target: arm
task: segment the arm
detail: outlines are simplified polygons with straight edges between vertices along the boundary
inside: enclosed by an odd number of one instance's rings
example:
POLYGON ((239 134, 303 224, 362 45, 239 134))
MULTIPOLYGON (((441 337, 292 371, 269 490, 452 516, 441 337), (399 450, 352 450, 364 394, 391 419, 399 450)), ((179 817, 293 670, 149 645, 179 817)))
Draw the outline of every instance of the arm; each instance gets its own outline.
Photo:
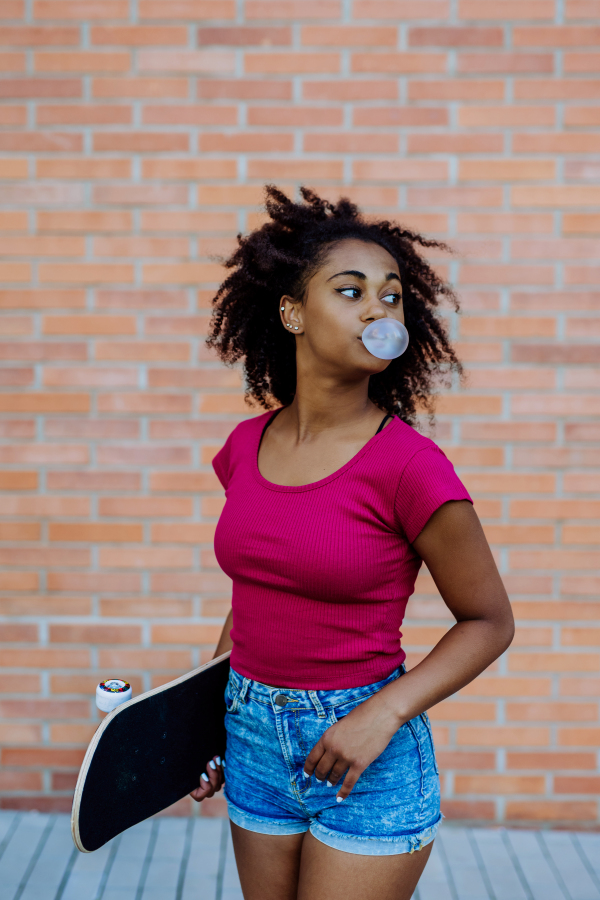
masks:
POLYGON ((428 567, 444 601, 456 619, 456 623, 444 636, 421 663, 400 678, 386 686, 329 729, 308 755, 305 771, 336 784, 347 769, 347 774, 337 796, 342 799, 347 797, 360 775, 384 750, 395 732, 407 721, 456 692, 474 679, 508 648, 513 638, 514 623, 509 601, 479 520, 470 503, 466 501, 453 501, 445 504, 434 513, 413 545, 428 567))
MULTIPOLYGON (((201 778, 199 786, 189 795, 198 802, 212 796, 219 791, 224 781, 224 774, 221 761, 219 757, 213 757, 213 760, 207 764, 206 771, 208 780, 201 778)), ((232 624, 232 611, 230 610, 223 627, 221 635, 214 654, 213 659, 232 649, 233 644, 230 635, 232 624)))
POLYGON ((219 641, 216 648, 213 658, 214 659, 232 649, 233 643, 230 636, 230 632, 232 627, 232 610, 230 610, 224 624, 219 641))

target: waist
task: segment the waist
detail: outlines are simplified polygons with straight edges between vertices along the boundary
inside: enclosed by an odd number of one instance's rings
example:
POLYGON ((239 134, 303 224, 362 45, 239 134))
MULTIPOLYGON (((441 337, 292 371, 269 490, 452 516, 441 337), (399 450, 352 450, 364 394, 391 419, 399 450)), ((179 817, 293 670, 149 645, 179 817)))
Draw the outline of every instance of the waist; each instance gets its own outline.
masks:
POLYGON ((269 704, 274 694, 276 704, 283 706, 289 704, 295 708, 316 708, 321 707, 326 711, 330 708, 338 707, 344 703, 357 702, 364 700, 398 678, 406 672, 405 666, 402 664, 397 667, 385 678, 367 685, 349 688, 317 689, 292 688, 267 684, 244 676, 231 667, 229 681, 241 700, 250 699, 269 704))

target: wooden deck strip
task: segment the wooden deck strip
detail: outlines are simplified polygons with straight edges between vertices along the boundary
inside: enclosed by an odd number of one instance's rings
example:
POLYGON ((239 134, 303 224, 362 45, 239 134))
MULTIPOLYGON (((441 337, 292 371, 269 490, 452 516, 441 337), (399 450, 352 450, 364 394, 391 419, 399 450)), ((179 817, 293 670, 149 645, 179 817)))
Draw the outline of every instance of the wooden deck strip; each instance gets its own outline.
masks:
MULTIPOLYGON (((67 815, 0 811, 0 880, 2 900, 242 900, 228 823, 221 819, 156 818, 140 824, 92 854, 80 854, 72 845, 67 815)), ((517 830, 500 828, 472 829, 444 824, 435 843, 431 857, 413 900, 600 900, 600 833, 517 830)))

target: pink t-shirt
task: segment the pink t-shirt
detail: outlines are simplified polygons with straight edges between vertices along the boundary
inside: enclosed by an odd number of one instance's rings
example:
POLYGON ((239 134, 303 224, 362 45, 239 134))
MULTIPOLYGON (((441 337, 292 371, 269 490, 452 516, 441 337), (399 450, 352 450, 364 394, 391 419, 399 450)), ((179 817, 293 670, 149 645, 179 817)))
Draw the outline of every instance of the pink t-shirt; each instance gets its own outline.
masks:
POLYGON ((226 492, 226 502, 215 533, 215 551, 220 566, 233 580, 233 617, 231 666, 242 675, 274 686, 320 690, 361 686, 386 678, 406 657, 400 645, 400 625, 422 561, 411 545, 436 509, 450 500, 472 500, 446 456, 433 442, 396 418, 369 440, 355 456, 333 474, 304 486, 281 486, 268 481, 259 472, 257 458, 262 433, 273 411, 238 424, 214 459, 213 467, 226 492))

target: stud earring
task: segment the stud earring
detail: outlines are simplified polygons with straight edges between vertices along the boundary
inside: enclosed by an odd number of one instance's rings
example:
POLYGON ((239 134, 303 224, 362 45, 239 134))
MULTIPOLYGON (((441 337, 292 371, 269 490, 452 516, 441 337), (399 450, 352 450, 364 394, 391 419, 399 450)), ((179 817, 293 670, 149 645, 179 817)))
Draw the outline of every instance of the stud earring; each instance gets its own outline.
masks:
POLYGON ((286 323, 288 328, 292 328, 291 324, 287 323, 286 323))
POLYGON ((294 326, 295 330, 298 330, 298 326, 294 326))
POLYGON ((280 307, 281 312, 282 311, 285 311, 285 307, 281 306, 283 307, 280 307))

